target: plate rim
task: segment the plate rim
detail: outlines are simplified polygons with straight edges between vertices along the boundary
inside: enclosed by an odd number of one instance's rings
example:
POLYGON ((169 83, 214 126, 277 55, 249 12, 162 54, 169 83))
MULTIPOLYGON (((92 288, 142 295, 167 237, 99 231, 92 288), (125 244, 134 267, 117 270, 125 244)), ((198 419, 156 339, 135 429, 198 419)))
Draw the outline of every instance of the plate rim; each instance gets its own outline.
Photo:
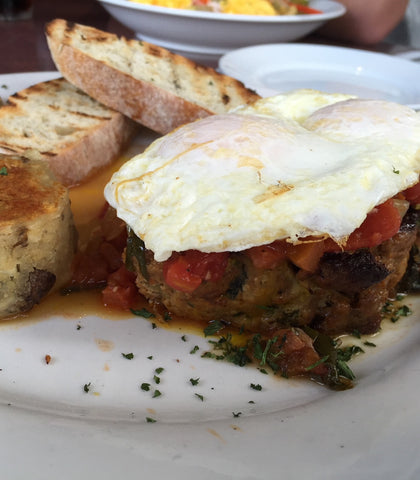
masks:
MULTIPOLYGON (((121 423, 110 420, 106 422, 81 417, 76 419, 19 409, 0 402, 0 417, 3 434, 0 441, 0 457, 4 479, 15 480, 26 478, 42 480, 49 476, 66 480, 97 478, 113 480, 120 474, 138 476, 138 472, 160 478, 169 473, 172 478, 187 480, 225 480, 229 478, 252 480, 278 480, 279 469, 291 480, 306 478, 313 480, 353 480, 368 474, 370 480, 381 480, 395 478, 402 480, 417 480, 420 472, 420 460, 417 441, 420 424, 417 400, 410 393, 420 375, 420 358, 416 341, 420 334, 417 327, 408 355, 413 362, 400 371, 402 359, 384 365, 369 383, 363 382, 356 389, 325 396, 309 406, 293 407, 286 411, 263 415, 206 422, 202 424, 158 424, 121 423)), ((0 79, 37 75, 37 81, 46 81, 59 74, 55 71, 1 74, 0 79)))

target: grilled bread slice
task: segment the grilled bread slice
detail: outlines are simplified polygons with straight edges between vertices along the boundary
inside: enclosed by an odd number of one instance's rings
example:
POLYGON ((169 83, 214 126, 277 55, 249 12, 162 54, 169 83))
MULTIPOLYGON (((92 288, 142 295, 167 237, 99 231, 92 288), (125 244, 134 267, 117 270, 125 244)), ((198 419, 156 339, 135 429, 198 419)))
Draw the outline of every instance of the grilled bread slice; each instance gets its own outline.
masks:
POLYGON ((46 161, 58 180, 66 186, 78 184, 117 157, 139 126, 134 122, 123 115, 99 103, 64 79, 60 78, 34 85, 11 96, 6 104, 0 108, 0 153, 13 154, 46 161))
POLYGON ((77 236, 73 221, 67 188, 56 181, 46 162, 33 160, 9 155, 0 155, 0 318, 17 314, 30 309, 50 292, 64 285, 69 279, 71 265, 77 242, 77 236))
POLYGON ((46 25, 47 40, 54 61, 58 69, 66 79, 102 103, 124 114, 143 125, 159 133, 164 134, 185 123, 213 114, 220 114, 240 105, 250 103, 260 98, 255 92, 246 88, 241 82, 228 76, 220 74, 210 67, 201 66, 182 56, 173 53, 161 47, 142 41, 130 40, 90 27, 72 23, 58 18, 46 25))

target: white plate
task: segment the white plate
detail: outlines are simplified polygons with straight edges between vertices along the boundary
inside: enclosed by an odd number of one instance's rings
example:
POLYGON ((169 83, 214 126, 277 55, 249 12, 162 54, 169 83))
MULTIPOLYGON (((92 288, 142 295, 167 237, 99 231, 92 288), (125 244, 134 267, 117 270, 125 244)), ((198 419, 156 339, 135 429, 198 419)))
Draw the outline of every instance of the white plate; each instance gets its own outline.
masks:
MULTIPOLYGON (((378 345, 354 360, 351 365, 358 378, 357 388, 343 392, 332 392, 312 383, 275 379, 256 370, 203 359, 199 355, 207 346, 206 339, 187 333, 186 343, 181 338, 182 332, 153 329, 149 321, 139 318, 114 321, 98 317, 56 316, 38 322, 0 323, 0 468, 2 480, 88 479, 143 478, 195 480, 267 480, 283 478, 289 480, 367 479, 372 480, 417 480, 420 474, 418 397, 420 393, 420 326, 417 313, 391 325, 372 340, 378 345), (143 381, 162 391, 162 397, 154 399, 138 387, 143 381), (153 383, 154 370, 164 366, 159 386, 153 383), (264 389, 260 392, 250 389, 250 383, 260 383, 264 389), (198 387, 191 386, 189 378, 201 378, 198 387), (133 360, 126 360, 121 353, 134 353, 133 360), (43 359, 47 353, 53 358, 48 366, 43 359), (196 344, 201 348, 197 354, 190 354, 196 344), (155 418, 157 423, 146 423, 146 417, 155 418), (89 393, 84 392, 84 385, 91 383, 89 393), (205 397, 202 402, 195 393, 205 397)), ((58 75, 54 73, 1 75, 2 93, 9 92, 58 75)), ((419 311, 420 303, 411 299, 413 311, 419 311)))
POLYGON ((339 92, 358 95, 363 98, 383 99, 409 105, 415 108, 420 108, 420 65, 405 59, 385 54, 340 47, 306 44, 269 44, 239 49, 226 54, 219 60, 219 67, 222 72, 239 79, 249 87, 254 89, 264 97, 299 88, 311 88, 330 93, 339 92))
POLYGON ((345 8, 340 3, 330 0, 313 0, 310 5, 322 11, 322 14, 271 16, 226 14, 160 7, 131 2, 127 0, 99 0, 103 7, 120 22, 135 32, 140 39, 157 44, 200 62, 210 64, 215 64, 220 56, 228 51, 249 45, 254 45, 264 43, 294 41, 314 31, 327 21, 345 14, 345 8))

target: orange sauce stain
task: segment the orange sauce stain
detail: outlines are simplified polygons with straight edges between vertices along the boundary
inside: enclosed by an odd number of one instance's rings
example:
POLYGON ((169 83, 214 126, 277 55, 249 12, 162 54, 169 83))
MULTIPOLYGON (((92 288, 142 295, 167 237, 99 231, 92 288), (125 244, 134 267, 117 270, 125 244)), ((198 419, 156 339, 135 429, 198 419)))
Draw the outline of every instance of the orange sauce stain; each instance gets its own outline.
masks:
POLYGON ((114 342, 113 342, 109 340, 101 339, 98 338, 94 340, 99 349, 100 350, 104 352, 108 352, 113 350, 115 346, 114 342))
POLYGON ((207 431, 212 435, 222 442, 222 443, 226 443, 226 440, 217 432, 213 429, 209 428, 207 428, 207 431))

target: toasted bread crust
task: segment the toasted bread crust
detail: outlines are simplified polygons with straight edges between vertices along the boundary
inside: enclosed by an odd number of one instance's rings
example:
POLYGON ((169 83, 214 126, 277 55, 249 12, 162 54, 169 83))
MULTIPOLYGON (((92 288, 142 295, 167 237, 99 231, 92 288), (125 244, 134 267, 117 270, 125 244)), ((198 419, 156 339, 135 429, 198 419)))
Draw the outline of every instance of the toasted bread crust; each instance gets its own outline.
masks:
POLYGON ((181 125, 212 114, 224 113, 240 105, 254 102, 260 97, 237 80, 217 72, 209 67, 201 66, 182 56, 173 53, 161 47, 137 40, 129 40, 94 28, 56 19, 49 23, 46 28, 47 39, 51 53, 57 67, 66 79, 102 103, 126 115, 141 124, 159 133, 164 134, 181 125))
POLYGON ((66 186, 75 185, 85 180, 100 168, 108 164, 117 157, 139 127, 132 120, 94 100, 64 79, 57 79, 32 86, 11 96, 6 105, 0 108, 0 153, 21 155, 29 158, 46 161, 58 180, 66 186))

